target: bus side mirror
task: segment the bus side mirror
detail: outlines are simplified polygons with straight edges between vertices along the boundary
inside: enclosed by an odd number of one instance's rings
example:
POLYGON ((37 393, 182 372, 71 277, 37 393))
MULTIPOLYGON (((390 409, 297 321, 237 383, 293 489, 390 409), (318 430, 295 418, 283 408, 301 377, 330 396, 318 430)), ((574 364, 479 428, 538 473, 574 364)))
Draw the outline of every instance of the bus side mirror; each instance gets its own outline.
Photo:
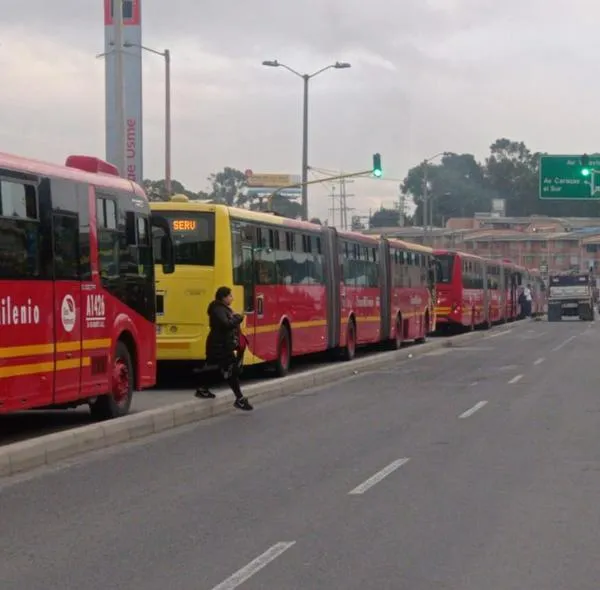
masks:
POLYGON ((153 213, 151 217, 152 226, 160 229, 162 234, 160 238, 159 246, 160 250, 160 260, 162 267, 162 272, 165 274, 172 274, 175 269, 175 258, 174 247, 170 227, 168 221, 158 213, 153 213))
POLYGON ((170 234, 166 234, 161 237, 160 245, 162 266, 162 270, 163 274, 172 274, 175 269, 175 260, 173 243, 170 234))

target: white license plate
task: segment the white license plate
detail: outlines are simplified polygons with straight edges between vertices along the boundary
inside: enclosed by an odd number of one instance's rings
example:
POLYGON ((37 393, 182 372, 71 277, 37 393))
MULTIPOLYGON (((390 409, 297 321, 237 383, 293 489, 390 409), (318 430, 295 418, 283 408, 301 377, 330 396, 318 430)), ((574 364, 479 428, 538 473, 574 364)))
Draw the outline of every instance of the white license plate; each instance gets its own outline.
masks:
POLYGON ((577 308, 578 306, 578 304, 576 303, 570 303, 566 304, 563 304, 563 307, 568 308, 577 308))

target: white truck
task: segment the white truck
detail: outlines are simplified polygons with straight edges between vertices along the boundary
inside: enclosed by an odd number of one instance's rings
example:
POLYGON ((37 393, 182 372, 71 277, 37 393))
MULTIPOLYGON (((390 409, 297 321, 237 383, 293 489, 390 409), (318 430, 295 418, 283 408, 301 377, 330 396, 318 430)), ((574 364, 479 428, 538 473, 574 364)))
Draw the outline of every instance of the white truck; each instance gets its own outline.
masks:
POLYGON ((549 280, 548 307, 548 321, 561 321, 564 316, 578 317, 584 321, 594 321, 595 282, 593 276, 587 273, 574 273, 570 274, 564 274, 550 275, 549 280))

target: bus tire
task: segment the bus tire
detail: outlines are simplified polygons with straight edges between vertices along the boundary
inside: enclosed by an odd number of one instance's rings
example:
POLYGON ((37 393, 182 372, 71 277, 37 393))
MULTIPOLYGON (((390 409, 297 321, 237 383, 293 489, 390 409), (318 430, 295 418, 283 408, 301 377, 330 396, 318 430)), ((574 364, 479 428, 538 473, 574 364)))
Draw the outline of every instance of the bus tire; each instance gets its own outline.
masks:
POLYGON ((356 325, 354 319, 350 319, 347 324, 346 343, 342 350, 342 359, 346 361, 350 361, 354 359, 356 354, 356 343, 357 339, 356 332, 356 325))
POLYGON ((285 326, 281 326, 278 337, 277 352, 277 359, 275 362, 275 373, 277 377, 283 377, 287 375, 290 369, 291 357, 291 341, 289 329, 285 326))
POLYGON ((426 342, 426 337, 429 331, 429 316, 427 312, 424 317, 424 324, 423 328, 424 332, 423 336, 420 337, 415 339, 415 343, 421 344, 426 342))
POLYGON ((489 309, 488 310, 487 319, 484 320, 483 329, 487 330, 491 329, 493 324, 492 319, 492 312, 491 308, 489 309))
POLYGON ((111 393, 99 396, 94 402, 90 404, 90 410, 92 417, 96 420, 106 420, 128 415, 133 397, 134 383, 134 373, 132 360, 130 351, 123 341, 119 340, 116 345, 114 359, 110 376, 111 393))
POLYGON ((403 341, 403 325, 401 316, 398 316, 396 320, 395 333, 394 337, 391 342, 393 350, 398 350, 402 347, 403 341))

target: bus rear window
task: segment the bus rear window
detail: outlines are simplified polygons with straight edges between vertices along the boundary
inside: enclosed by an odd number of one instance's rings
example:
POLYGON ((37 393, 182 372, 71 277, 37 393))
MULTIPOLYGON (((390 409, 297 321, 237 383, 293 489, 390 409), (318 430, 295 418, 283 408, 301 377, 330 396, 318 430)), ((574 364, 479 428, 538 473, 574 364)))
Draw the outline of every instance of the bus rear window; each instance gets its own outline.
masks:
POLYGON ((451 283, 453 274, 454 262, 455 257, 451 254, 447 254, 443 255, 436 255, 437 275, 437 282, 447 284, 451 283))
MULTIPOLYGON (((164 217, 169 223, 171 229, 174 247, 176 265, 201 266, 214 266, 215 258, 215 218, 214 213, 206 212, 179 212, 155 211, 154 214, 164 217)), ((155 242, 155 262, 161 264, 160 249, 160 244, 155 242)))

